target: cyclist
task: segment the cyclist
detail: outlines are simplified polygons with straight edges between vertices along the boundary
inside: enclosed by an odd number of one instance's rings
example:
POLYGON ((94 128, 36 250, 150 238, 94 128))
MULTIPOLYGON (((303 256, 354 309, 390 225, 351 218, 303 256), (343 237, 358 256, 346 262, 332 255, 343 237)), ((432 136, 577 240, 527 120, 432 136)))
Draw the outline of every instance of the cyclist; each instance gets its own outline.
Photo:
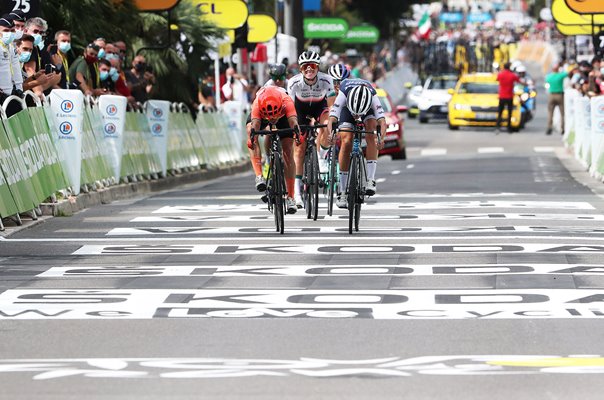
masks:
POLYGON ((286 70, 286 66, 283 64, 271 64, 269 67, 269 75, 270 79, 263 85, 264 87, 269 86, 277 86, 286 89, 287 87, 286 70))
MULTIPOLYGON (((386 133, 386 125, 384 111, 375 90, 369 81, 361 79, 347 79, 341 83, 339 93, 330 112, 327 131, 332 132, 333 124, 338 124, 341 143, 339 158, 340 169, 339 182, 339 188, 346 188, 352 147, 353 131, 356 117, 361 117, 367 131, 375 131, 379 122, 381 132, 386 133)), ((382 140, 378 149, 377 135, 366 135, 367 147, 366 151, 367 169, 367 178, 366 193, 369 197, 376 193, 375 175, 377 167, 378 150, 384 146, 382 140)), ((347 198, 339 192, 336 204, 339 208, 347 208, 347 198)))
MULTIPOLYGON (((297 113, 303 125, 310 125, 312 118, 320 124, 326 123, 329 110, 335 99, 335 95, 332 77, 319 71, 320 57, 318 53, 311 51, 304 51, 298 58, 300 73, 289 80, 288 85, 288 92, 294 102, 297 113)), ((298 208, 302 207, 301 193, 304 158, 306 148, 305 144, 295 148, 296 173, 295 186, 295 198, 298 208)), ((327 173, 328 167, 325 159, 329 146, 329 139, 325 133, 324 129, 318 129, 319 168, 321 173, 327 173)))
POLYGON ((344 64, 340 63, 339 64, 335 64, 329 67, 328 74, 332 77, 334 86, 334 91, 336 97, 339 93, 341 82, 342 80, 346 79, 350 76, 350 72, 344 64))
MULTIPOLYGON (((258 191, 266 191, 266 182, 262 174, 262 162, 256 136, 253 144, 250 138, 251 130, 260 130, 273 125, 280 129, 293 128, 298 136, 299 130, 297 116, 293 102, 284 89, 274 86, 268 86, 260 89, 252 105, 251 120, 247 130, 248 136, 247 146, 250 150, 250 155, 256 178, 256 187, 258 191)), ((294 192, 294 181, 295 167, 293 157, 293 143, 294 133, 279 133, 282 143, 285 181, 288 196, 286 200, 287 214, 296 213, 297 208, 293 198, 291 197, 294 192)))

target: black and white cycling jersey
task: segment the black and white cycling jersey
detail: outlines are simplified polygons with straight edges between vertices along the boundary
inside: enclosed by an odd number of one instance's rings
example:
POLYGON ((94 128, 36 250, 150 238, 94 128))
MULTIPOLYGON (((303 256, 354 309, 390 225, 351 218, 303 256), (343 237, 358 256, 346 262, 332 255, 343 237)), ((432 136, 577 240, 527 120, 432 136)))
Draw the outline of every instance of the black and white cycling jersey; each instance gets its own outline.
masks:
POLYGON ((344 79, 341 84, 339 93, 330 111, 330 116, 336 118, 341 122, 352 122, 350 114, 347 109, 346 102, 348 93, 356 86, 363 85, 369 88, 372 94, 372 105, 366 116, 377 119, 385 118, 384 111, 376 92, 370 82, 362 79, 344 79), (342 114, 344 111, 344 119, 342 114))

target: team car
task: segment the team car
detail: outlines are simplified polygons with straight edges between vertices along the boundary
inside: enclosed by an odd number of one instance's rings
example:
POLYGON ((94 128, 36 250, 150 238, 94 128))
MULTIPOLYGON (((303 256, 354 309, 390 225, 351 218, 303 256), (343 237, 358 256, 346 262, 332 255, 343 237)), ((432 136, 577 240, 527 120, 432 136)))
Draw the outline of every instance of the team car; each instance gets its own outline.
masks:
MULTIPOLYGON (((448 126, 450 130, 456 130, 461 126, 496 127, 499 100, 498 95, 499 85, 497 79, 497 75, 493 73, 469 73, 461 76, 454 89, 449 89, 449 92, 452 96, 448 106, 448 126)), ((521 106, 519 96, 515 96, 513 102, 513 109, 511 119, 511 131, 518 131, 521 126, 521 106)), ((507 111, 504 111, 501 119, 502 126, 507 126, 507 111)))
POLYGON ((387 131, 385 135, 382 135, 382 139, 385 141, 383 149, 379 151, 379 156, 386 155, 390 155, 394 159, 406 159, 406 151, 403 132, 404 130, 404 119, 399 117, 397 113, 402 113, 408 110, 403 106, 394 107, 388 94, 383 88, 376 88, 376 92, 384 111, 386 117, 387 131))

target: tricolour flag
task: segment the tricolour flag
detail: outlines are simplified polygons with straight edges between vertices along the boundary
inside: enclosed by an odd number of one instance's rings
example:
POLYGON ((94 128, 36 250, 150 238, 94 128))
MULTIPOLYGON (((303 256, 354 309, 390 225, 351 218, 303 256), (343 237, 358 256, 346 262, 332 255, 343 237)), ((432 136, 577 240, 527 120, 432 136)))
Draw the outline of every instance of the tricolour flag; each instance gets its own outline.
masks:
POLYGON ((424 11, 424 13, 418 24, 417 35, 419 38, 424 39, 428 39, 431 31, 431 20, 428 13, 424 11))

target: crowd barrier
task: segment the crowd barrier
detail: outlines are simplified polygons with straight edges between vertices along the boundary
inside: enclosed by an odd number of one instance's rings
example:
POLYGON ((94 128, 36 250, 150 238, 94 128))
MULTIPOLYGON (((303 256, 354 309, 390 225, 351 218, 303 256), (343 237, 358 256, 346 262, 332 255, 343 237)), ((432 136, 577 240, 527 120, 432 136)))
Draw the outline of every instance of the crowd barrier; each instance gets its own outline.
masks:
POLYGON ((198 114, 195 121, 186 105, 152 100, 134 110, 128 110, 125 97, 118 96, 102 96, 97 99, 86 98, 78 90, 52 90, 47 104, 42 104, 33 92, 26 92, 24 99, 14 96, 7 98, 0 108, 2 119, 0 126, 0 229, 4 228, 2 218, 11 218, 20 226, 20 214, 28 214, 35 220, 40 214, 39 204, 56 200, 56 195, 67 196, 99 189, 126 182, 154 179, 200 169, 214 169, 240 162, 248 157, 244 139, 243 112, 241 105, 235 102, 225 102, 224 110, 198 114), (20 103, 21 111, 7 118, 6 111, 10 102, 20 103))
POLYGON ((564 133, 563 140, 566 146, 571 149, 575 156, 590 173, 593 177, 602 181, 604 174, 604 96, 599 96, 590 98, 583 96, 575 89, 566 89, 564 99, 564 133))

